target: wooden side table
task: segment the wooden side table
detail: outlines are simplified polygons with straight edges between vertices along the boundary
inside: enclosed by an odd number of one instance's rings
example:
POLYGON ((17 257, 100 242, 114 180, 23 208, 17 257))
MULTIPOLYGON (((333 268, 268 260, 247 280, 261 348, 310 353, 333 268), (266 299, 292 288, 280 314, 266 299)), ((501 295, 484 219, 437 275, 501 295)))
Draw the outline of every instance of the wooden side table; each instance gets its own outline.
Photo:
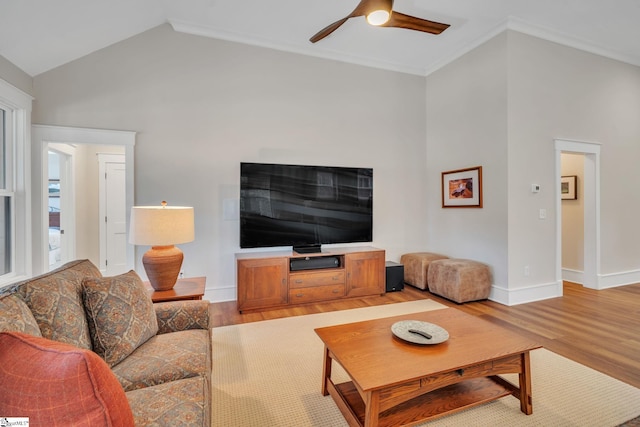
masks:
POLYGON ((202 300, 205 291, 206 277, 196 277, 194 278, 188 278, 178 279, 178 280, 172 289, 165 291, 156 291, 153 289, 148 281, 144 283, 148 290, 153 302, 161 302, 185 300, 202 300))

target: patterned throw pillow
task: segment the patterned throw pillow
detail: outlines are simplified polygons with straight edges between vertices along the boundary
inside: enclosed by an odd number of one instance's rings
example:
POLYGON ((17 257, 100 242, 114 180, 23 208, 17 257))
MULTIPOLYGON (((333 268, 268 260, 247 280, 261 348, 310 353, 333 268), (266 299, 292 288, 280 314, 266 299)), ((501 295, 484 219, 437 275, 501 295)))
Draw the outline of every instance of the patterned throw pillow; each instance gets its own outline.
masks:
POLYGON ((157 320, 152 301, 139 276, 133 270, 119 276, 88 279, 83 280, 83 298, 94 351, 102 357, 110 366, 114 366, 125 358, 141 345, 156 334, 158 330, 157 320))
POLYGON ((3 313, 0 317, 0 331, 9 331, 24 332, 36 336, 42 336, 36 320, 28 307, 17 295, 13 294, 0 299, 0 313, 3 313))
POLYGON ((88 260, 77 260, 68 263, 55 270, 20 283, 16 291, 29 308, 37 322, 43 337, 57 341, 68 343, 81 348, 91 349, 91 340, 82 300, 82 279, 87 278, 101 277, 100 271, 88 260))
POLYGON ((0 413, 4 417, 28 417, 31 425, 93 427, 98 426, 126 427, 133 426, 134 418, 123 388, 105 362, 93 352, 67 344, 16 332, 1 332, 0 338, 0 413))

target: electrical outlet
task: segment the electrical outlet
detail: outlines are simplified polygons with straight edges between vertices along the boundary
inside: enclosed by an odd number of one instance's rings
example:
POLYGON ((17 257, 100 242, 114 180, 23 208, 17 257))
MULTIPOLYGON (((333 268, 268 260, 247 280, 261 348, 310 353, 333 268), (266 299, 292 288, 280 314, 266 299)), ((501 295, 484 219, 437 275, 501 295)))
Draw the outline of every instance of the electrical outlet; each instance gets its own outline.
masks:
POLYGON ((528 277, 530 274, 530 268, 527 264, 525 267, 524 265, 524 276, 528 277))
POLYGON ((184 277, 184 271, 181 270, 179 274, 179 277, 180 279, 184 277))
POLYGON ((546 219, 547 217, 547 210, 545 209, 540 209, 539 212, 539 219, 546 219))

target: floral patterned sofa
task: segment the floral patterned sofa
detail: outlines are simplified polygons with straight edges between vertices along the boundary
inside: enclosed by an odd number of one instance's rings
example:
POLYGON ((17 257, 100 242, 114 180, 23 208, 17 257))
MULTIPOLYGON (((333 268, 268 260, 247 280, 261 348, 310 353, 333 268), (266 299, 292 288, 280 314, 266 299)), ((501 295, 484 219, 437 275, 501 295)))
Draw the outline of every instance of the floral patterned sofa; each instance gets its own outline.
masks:
POLYGON ((184 301, 153 304, 143 283, 134 271, 116 277, 102 277, 98 269, 89 260, 77 260, 49 273, 0 289, 0 384, 0 416, 30 417, 30 425, 189 426, 210 426, 211 330, 209 324, 209 303, 205 301, 184 301))

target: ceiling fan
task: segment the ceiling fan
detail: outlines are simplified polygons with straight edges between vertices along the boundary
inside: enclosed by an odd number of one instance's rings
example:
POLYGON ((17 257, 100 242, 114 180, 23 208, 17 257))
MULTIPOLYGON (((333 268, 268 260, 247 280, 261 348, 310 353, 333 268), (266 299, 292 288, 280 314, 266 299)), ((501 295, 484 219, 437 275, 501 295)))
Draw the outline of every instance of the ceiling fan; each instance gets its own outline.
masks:
POLYGON ((367 20, 371 25, 387 27, 394 27, 420 31, 435 34, 439 34, 450 26, 449 25, 419 18, 400 13, 393 10, 393 0, 361 0, 354 10, 347 16, 327 26, 314 35, 309 39, 313 44, 329 35, 345 23, 348 19, 356 17, 365 16, 367 20))

